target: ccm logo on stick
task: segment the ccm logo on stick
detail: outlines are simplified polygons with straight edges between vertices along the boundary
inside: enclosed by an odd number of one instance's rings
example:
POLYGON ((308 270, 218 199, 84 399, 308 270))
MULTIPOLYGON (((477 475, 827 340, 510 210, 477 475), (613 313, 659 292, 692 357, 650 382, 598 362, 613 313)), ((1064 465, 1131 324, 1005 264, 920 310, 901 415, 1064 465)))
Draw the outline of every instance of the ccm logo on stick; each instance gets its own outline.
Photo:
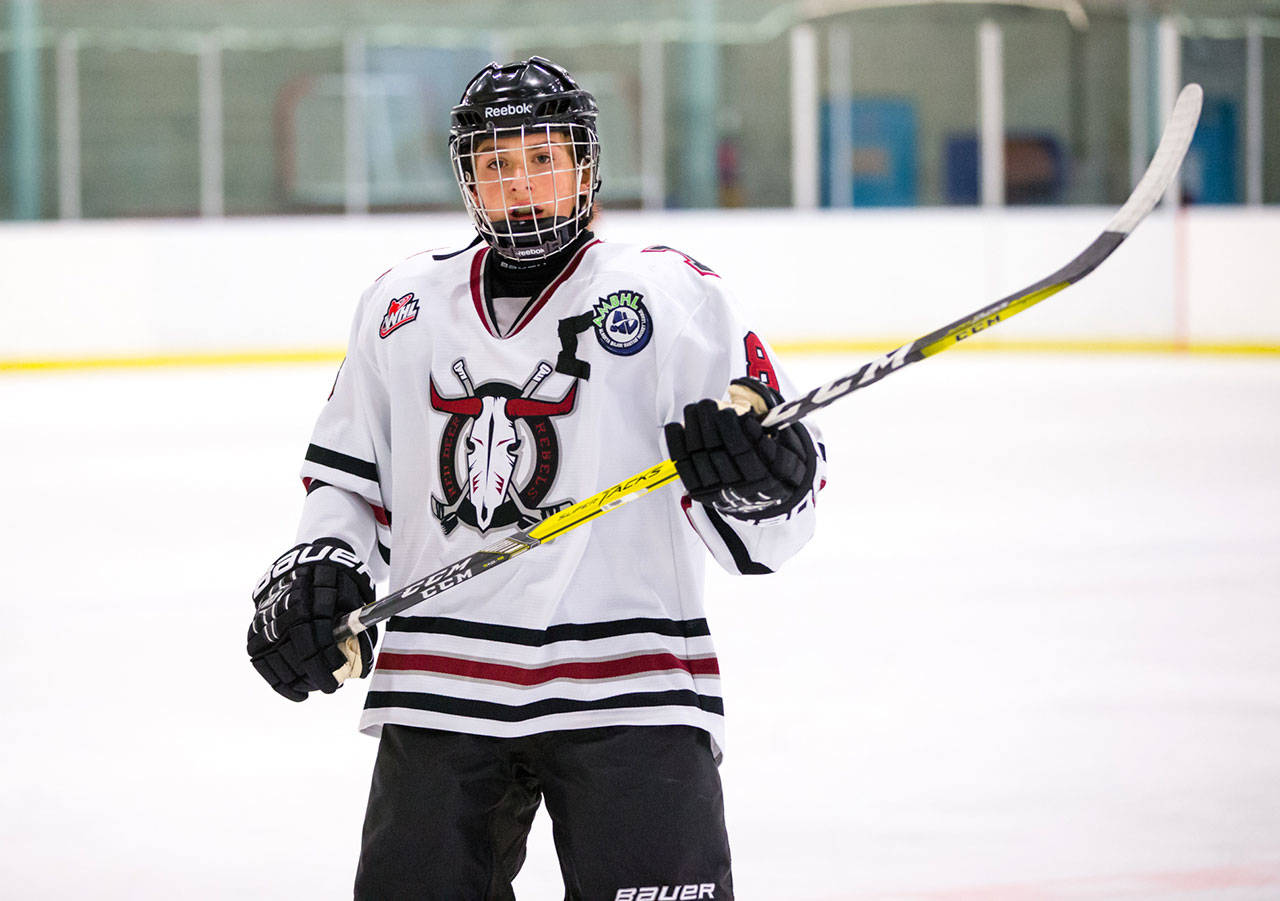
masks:
POLYGON ((687 885, 657 886, 622 888, 617 891, 614 901, 695 901, 706 898, 715 898, 715 884, 688 884, 687 885))

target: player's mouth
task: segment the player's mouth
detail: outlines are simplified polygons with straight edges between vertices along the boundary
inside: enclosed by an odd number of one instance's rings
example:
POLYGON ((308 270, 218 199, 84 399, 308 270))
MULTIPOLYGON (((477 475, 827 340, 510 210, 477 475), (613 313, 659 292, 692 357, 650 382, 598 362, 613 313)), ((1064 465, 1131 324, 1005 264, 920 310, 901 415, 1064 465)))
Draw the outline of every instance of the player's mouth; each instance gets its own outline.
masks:
POLYGON ((509 220, 524 221, 542 217, 543 212, 542 208, 538 206, 516 206, 508 209, 507 216, 509 220))

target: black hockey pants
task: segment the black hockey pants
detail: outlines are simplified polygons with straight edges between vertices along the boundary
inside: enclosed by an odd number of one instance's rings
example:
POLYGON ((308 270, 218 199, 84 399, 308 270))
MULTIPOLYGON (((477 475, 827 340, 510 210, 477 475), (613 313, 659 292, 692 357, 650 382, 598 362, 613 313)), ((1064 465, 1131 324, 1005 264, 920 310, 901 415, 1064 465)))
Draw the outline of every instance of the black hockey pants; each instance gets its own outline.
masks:
POLYGON ((365 821, 354 896, 361 901, 514 899, 511 883, 524 860, 526 839, 541 798, 545 797, 565 886, 565 898, 586 901, 670 901, 674 899, 732 899, 732 885, 720 779, 706 732, 686 726, 627 726, 563 731, 506 739, 389 725, 383 728, 365 821))

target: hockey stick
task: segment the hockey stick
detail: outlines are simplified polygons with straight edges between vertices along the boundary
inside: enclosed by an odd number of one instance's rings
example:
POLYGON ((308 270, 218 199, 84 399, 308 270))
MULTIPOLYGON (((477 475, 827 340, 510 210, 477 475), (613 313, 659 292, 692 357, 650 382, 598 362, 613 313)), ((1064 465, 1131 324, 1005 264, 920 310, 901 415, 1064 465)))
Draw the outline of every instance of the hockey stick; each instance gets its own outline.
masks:
MULTIPOLYGON (((764 426, 785 427, 907 365, 932 356, 1036 304, 1085 277, 1102 263, 1153 209, 1173 181, 1186 154, 1200 115, 1202 91, 1198 84, 1189 84, 1181 91, 1153 159, 1131 195, 1102 232, 1085 250, 1052 275, 870 362, 851 373, 812 390, 804 396, 774 407, 763 420, 764 426)), ((540 521, 527 531, 519 531, 490 546, 446 566, 350 614, 335 630, 335 638, 342 640, 469 579, 665 485, 678 477, 673 461, 666 460, 540 521)))

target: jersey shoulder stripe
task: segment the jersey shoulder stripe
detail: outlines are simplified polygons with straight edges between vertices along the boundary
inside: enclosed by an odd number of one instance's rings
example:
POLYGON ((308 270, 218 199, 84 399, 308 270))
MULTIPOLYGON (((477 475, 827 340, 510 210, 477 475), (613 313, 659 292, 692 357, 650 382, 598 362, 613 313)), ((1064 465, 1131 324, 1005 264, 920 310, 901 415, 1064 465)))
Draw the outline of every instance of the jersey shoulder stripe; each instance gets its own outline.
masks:
POLYGON ((651 245, 643 248, 640 252, 644 254, 670 254, 677 258, 679 262, 699 276, 720 279, 719 274, 703 263, 680 250, 666 245, 651 245))

